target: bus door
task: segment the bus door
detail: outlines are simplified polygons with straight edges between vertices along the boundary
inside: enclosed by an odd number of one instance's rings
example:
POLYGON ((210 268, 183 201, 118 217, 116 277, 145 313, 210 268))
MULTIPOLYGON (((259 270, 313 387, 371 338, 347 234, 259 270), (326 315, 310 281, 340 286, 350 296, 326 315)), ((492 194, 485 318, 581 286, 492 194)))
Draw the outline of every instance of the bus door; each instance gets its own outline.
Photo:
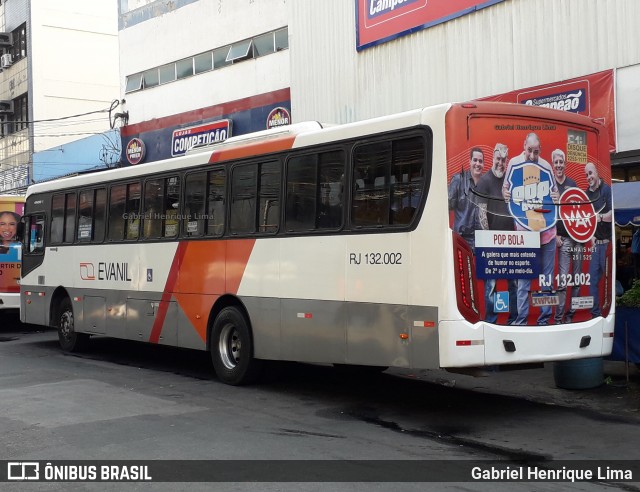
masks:
POLYGON ((45 251, 45 213, 28 213, 23 217, 24 228, 22 248, 21 317, 22 323, 46 324, 46 310, 48 305, 44 287, 45 277, 43 273, 34 271, 43 263, 45 251))

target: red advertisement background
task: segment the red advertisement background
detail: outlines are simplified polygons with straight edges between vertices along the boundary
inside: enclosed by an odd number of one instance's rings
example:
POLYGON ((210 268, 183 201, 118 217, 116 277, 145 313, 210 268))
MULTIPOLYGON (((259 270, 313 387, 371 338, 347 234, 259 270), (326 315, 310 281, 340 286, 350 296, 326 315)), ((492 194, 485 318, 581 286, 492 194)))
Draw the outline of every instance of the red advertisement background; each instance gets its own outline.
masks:
POLYGON ((368 20, 368 11, 371 0, 356 0, 356 26, 357 32, 356 41, 357 49, 360 50, 392 39, 399 36, 432 26, 475 11, 503 1, 504 0, 434 0, 420 1, 403 6, 398 6, 392 11, 368 20))
POLYGON ((477 99, 481 101, 491 101, 515 103, 523 103, 528 99, 570 90, 578 85, 588 89, 587 98, 588 103, 586 112, 578 113, 602 121, 607 128, 609 136, 609 152, 616 152, 614 91, 614 79, 613 70, 607 70, 593 74, 566 80, 517 90, 506 93, 477 99))
MULTIPOLYGON (((583 125, 590 122, 573 114, 542 108, 486 103, 479 102, 476 106, 468 103, 467 108, 457 104, 450 110, 446 120, 447 142, 447 186, 454 174, 469 170, 470 150, 477 146, 484 152, 484 164, 483 173, 490 172, 495 144, 500 142, 509 148, 508 160, 523 153, 525 137, 532 131, 540 137, 541 147, 540 157, 550 163, 552 153, 557 147, 567 154, 567 136, 569 130, 585 131, 587 135, 586 160, 595 164, 600 178, 611 187, 611 168, 607 142, 608 132, 604 129, 598 133, 598 126, 591 128, 583 125)), ((567 157, 565 174, 575 180, 578 187, 584 191, 588 186, 585 171, 585 163, 572 161, 567 157)), ((603 312, 609 312, 604 306, 607 300, 605 293, 611 293, 612 285, 610 276, 609 283, 605 288, 604 275, 600 280, 600 302, 603 312)), ((484 296, 484 282, 476 277, 477 297, 482 317, 486 311, 484 296)), ((575 322, 590 319, 589 310, 579 310, 573 318, 575 322)), ((529 324, 534 326, 540 309, 532 306, 529 311, 529 324)), ((538 280, 532 280, 531 291, 541 290, 538 280)), ((586 258, 582 263, 582 272, 589 272, 589 262, 586 258)), ((585 285, 578 289, 579 295, 587 296, 589 291, 585 285)), ((507 287, 503 280, 498 280, 498 290, 505 291, 507 287)), ((501 313, 498 324, 506 324, 507 313, 501 313)), ((454 214, 450 211, 449 224, 453 230, 454 214)), ((553 272, 558 272, 557 263, 553 272)))

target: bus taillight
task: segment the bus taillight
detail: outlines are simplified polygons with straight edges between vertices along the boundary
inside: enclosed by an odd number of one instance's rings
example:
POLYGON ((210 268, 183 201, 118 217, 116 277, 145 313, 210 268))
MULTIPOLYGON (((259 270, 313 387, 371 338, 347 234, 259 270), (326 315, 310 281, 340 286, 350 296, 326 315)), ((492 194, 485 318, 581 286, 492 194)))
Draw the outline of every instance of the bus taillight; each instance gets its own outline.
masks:
POLYGON ((480 320, 479 310, 477 304, 477 289, 475 279, 475 267, 473 259, 473 252, 469 246, 460 235, 453 233, 454 245, 454 258, 455 268, 457 305, 460 312, 469 322, 474 323, 480 320))

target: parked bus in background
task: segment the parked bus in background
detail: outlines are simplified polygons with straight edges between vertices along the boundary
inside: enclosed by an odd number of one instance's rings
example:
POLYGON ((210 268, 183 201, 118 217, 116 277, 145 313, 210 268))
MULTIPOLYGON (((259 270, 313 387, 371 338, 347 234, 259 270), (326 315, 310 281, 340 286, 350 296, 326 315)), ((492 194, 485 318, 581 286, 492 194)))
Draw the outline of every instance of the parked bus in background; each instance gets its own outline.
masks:
POLYGON ((0 237, 1 241, 0 248, 0 310, 18 310, 20 306, 20 290, 19 286, 21 261, 21 244, 17 235, 18 227, 24 210, 24 196, 10 195, 0 195, 0 237))
POLYGON ((556 110, 509 104, 479 102, 470 104, 447 104, 329 128, 310 122, 233 138, 182 157, 32 185, 26 199, 21 308, 21 321, 57 327, 63 351, 80 350, 92 334, 210 351, 217 377, 228 384, 245 384, 259 375, 265 359, 374 367, 469 369, 593 357, 610 354, 614 332, 610 186, 611 175, 606 128, 592 119, 556 110), (576 183, 561 193, 551 162, 556 149, 562 149, 566 175, 576 183), (568 253, 569 269, 559 266, 558 224, 573 241, 568 253), (554 321, 563 291, 565 296, 560 322, 554 321))

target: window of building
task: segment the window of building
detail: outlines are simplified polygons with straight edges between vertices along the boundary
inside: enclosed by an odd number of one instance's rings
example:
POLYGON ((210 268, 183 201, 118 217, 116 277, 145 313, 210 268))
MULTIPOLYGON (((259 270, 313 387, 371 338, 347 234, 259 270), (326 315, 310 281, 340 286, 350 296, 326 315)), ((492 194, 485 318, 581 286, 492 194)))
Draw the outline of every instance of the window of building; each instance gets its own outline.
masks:
POLYGON ((274 33, 272 32, 253 38, 254 57, 263 56, 275 52, 274 33))
POLYGON ((127 77, 126 84, 125 92, 132 92, 137 91, 142 89, 143 81, 143 73, 138 73, 127 77))
POLYGON ((242 60, 248 58, 252 57, 251 47, 252 49, 252 39, 249 39, 233 44, 230 49, 226 57, 226 62, 233 62, 242 60))
POLYGON ((2 123, 2 135, 4 136, 29 128, 28 107, 28 98, 27 94, 23 94, 12 101, 13 113, 6 114, 2 123))
POLYGON ((277 30, 262 34, 253 38, 244 40, 209 51, 159 67, 152 68, 146 71, 126 76, 125 93, 151 88, 159 85, 221 68, 242 61, 267 55, 288 48, 288 28, 285 27, 277 30))
POLYGON ((163 84, 177 80, 176 79, 176 63, 171 63, 166 65, 159 67, 159 84, 163 84))
POLYGON ((6 52, 12 54, 12 61, 14 62, 27 56, 27 43, 26 22, 12 32, 13 43, 11 48, 6 52))
POLYGON ((289 48, 288 41, 288 28, 286 28, 275 31, 275 47, 276 51, 281 51, 289 48))
POLYGON ((189 77, 194 74, 194 58, 190 58, 182 60, 176 62, 176 71, 177 79, 181 79, 189 77))
POLYGON ((227 61, 227 56, 230 50, 231 46, 224 46, 226 47, 219 48, 213 51, 214 69, 218 69, 231 64, 233 63, 231 61, 227 61))
POLYGON ((148 70, 143 73, 143 85, 145 89, 148 88, 154 87, 159 85, 159 72, 157 67, 152 69, 148 70))

